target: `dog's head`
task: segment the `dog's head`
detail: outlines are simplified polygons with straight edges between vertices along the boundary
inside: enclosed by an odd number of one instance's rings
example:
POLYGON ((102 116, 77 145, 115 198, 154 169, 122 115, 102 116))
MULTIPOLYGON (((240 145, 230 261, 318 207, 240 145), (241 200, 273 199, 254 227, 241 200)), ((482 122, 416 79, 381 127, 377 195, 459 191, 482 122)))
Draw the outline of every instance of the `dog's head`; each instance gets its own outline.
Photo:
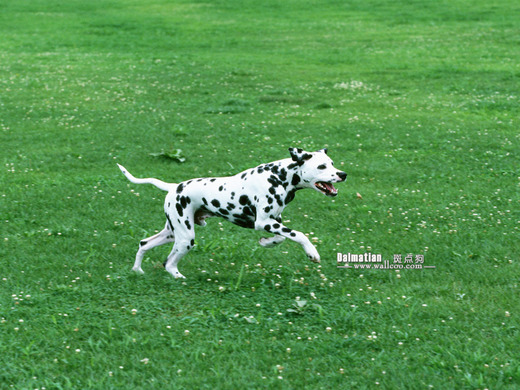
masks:
POLYGON ((346 180, 347 174, 335 168, 332 159, 327 156, 327 149, 322 149, 316 152, 307 152, 298 148, 288 148, 292 159, 299 168, 299 173, 301 176, 301 181, 298 186, 301 188, 312 188, 328 196, 337 196, 337 190, 332 183, 341 182, 346 180))

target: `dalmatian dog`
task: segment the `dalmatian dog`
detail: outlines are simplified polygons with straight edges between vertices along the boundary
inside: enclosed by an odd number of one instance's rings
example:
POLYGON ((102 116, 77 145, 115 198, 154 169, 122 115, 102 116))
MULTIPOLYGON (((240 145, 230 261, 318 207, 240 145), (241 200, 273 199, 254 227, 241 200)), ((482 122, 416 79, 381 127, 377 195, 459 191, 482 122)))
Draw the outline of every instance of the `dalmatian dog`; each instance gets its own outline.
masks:
POLYGON ((327 196, 333 197, 337 195, 337 190, 332 183, 344 182, 348 174, 335 168, 332 160, 327 155, 327 149, 322 149, 316 152, 307 152, 298 148, 289 148, 290 158, 260 165, 229 177, 198 178, 175 184, 152 178, 135 178, 122 166, 117 164, 127 179, 136 184, 151 184, 167 192, 164 207, 166 222, 164 229, 157 234, 141 241, 132 270, 143 274, 141 263, 146 252, 155 247, 168 243, 174 242, 173 248, 164 265, 167 271, 176 278, 185 278, 178 270, 179 261, 191 250, 195 243, 194 225, 206 226, 205 219, 214 216, 220 217, 242 227, 264 231, 274 236, 260 239, 260 244, 265 247, 271 247, 279 244, 287 238, 300 244, 311 261, 320 263, 320 257, 316 249, 303 233, 286 227, 282 224, 281 214, 284 208, 294 199, 296 191, 306 188, 311 188, 327 196))

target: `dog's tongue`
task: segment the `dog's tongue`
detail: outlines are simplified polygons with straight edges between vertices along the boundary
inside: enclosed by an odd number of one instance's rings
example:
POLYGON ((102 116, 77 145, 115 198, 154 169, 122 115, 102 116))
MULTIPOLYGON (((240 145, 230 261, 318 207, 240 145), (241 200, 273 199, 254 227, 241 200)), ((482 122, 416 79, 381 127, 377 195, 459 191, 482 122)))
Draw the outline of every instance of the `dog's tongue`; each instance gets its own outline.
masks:
POLYGON ((337 191, 333 185, 328 183, 323 183, 324 187, 326 187, 328 191, 332 193, 336 193, 337 191))

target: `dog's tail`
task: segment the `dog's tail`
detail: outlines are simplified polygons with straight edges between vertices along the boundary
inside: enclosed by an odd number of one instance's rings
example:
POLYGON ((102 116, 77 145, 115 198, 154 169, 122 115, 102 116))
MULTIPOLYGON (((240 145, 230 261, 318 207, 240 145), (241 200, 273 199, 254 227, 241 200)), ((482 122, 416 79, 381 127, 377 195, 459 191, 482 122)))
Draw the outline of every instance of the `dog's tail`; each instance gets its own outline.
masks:
POLYGON ((151 184, 155 186, 164 191, 169 191, 178 184, 172 183, 167 183, 163 181, 153 178, 136 178, 131 174, 121 165, 117 164, 120 169, 127 179, 132 182, 138 184, 151 184))

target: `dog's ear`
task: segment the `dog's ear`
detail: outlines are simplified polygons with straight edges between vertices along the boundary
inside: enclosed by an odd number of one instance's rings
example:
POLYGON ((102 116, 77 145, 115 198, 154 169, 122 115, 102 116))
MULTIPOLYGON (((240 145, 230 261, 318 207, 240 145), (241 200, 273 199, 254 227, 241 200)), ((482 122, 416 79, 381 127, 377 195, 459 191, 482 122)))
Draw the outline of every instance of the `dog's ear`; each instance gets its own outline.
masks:
POLYGON ((293 161, 298 161, 302 158, 300 157, 303 151, 302 149, 294 148, 290 148, 287 150, 289 150, 291 157, 293 161))
POLYGON ((328 149, 326 148, 322 148, 324 149, 321 149, 317 152, 322 152, 323 153, 328 154, 328 149))
POLYGON ((312 154, 306 152, 300 148, 289 148, 289 151, 291 155, 292 160, 301 164, 303 164, 303 162, 312 158, 312 154))

